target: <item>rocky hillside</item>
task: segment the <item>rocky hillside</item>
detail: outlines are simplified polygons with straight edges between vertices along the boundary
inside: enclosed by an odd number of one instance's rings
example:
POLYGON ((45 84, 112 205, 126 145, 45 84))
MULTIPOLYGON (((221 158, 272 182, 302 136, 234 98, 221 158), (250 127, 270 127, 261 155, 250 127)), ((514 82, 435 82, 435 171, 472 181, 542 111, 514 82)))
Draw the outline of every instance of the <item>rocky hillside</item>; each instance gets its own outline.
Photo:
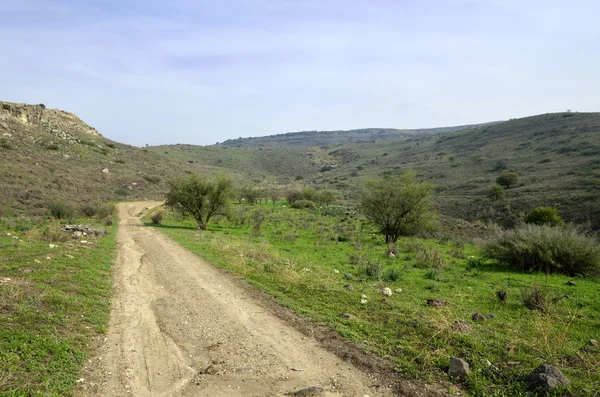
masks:
POLYGON ((211 171, 211 167, 206 167, 200 164, 191 164, 143 149, 118 143, 105 138, 94 129, 79 119, 76 115, 59 110, 48 109, 43 105, 31 105, 0 102, 0 167, 2 171, 0 182, 0 215, 27 213, 44 215, 50 202, 55 201, 69 202, 76 206, 88 203, 103 203, 107 201, 138 198, 160 198, 165 191, 167 179, 191 170, 201 172, 211 171))

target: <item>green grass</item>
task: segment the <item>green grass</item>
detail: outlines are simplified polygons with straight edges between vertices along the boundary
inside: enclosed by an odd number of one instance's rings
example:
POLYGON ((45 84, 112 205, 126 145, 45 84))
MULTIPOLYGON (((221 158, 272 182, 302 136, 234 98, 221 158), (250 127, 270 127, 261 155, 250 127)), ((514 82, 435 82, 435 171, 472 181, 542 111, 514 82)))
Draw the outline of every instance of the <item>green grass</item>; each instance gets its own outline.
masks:
MULTIPOLYGON (((60 226, 57 222, 46 220, 27 220, 22 218, 0 221, 0 396, 64 396, 71 395, 83 363, 91 348, 94 337, 106 332, 110 310, 111 278, 116 245, 116 226, 106 227, 110 234, 101 238, 85 237, 90 244, 83 244, 78 240, 72 240, 69 234, 57 230, 60 226)), ((91 219, 87 218, 81 222, 89 223, 91 219)))
POLYGON ((473 374, 461 383, 471 395, 525 396, 525 380, 531 371, 543 362, 559 366, 572 381, 572 387, 555 395, 590 395, 600 389, 600 351, 584 352, 580 350, 591 339, 597 339, 599 331, 600 301, 597 295, 599 279, 576 279, 576 286, 568 286, 569 277, 509 270, 481 259, 478 247, 465 241, 407 238, 399 240, 397 257, 388 258, 382 236, 353 216, 322 216, 317 212, 291 209, 280 203, 276 205, 234 206, 234 218, 211 224, 207 233, 196 230, 194 222, 169 216, 157 228, 194 252, 273 296, 279 303, 334 329, 351 341, 374 353, 392 360, 400 372, 424 381, 447 380, 446 370, 451 356, 462 357, 470 363, 473 374), (551 297, 568 294, 547 312, 532 311, 523 307, 520 291, 536 284, 543 286, 551 297), (263 211, 265 218, 259 237, 251 237, 250 213, 256 210, 263 211), (477 323, 470 319, 475 312, 494 315, 485 322, 477 323), (440 308, 431 308, 425 303, 430 297, 444 301, 448 304, 440 308), (456 321, 465 321, 473 329, 469 333, 455 329, 456 321), (496 290, 507 289, 507 300, 503 304, 496 298, 496 290), (386 299, 380 292, 385 287, 400 291, 386 299), (375 263, 381 263, 382 272, 367 271, 375 263), (340 313, 350 313, 356 316, 350 320, 340 317, 340 313), (361 305, 361 296, 366 294, 368 302, 361 305), (352 292, 344 287, 351 283, 356 290, 352 292), (489 360, 493 366, 487 367, 483 360, 489 360), (352 281, 345 278, 347 273, 352 274, 352 281))

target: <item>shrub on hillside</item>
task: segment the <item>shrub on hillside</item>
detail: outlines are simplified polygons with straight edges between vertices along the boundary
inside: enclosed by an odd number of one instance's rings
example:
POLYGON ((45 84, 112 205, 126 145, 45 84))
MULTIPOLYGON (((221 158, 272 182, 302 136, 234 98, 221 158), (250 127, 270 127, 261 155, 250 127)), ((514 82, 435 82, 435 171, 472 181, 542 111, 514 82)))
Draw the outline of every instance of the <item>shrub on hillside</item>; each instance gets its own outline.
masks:
POLYGON ((7 149, 7 150, 11 150, 12 148, 12 146, 9 141, 5 138, 0 138, 0 148, 7 149))
POLYGON ((313 201, 301 199, 296 201, 292 204, 291 205, 292 208, 301 209, 315 209, 316 205, 313 201))
POLYGON ((517 174, 513 172, 505 172, 501 174, 501 175, 497 177, 496 182, 497 184, 505 187, 508 189, 512 185, 513 185, 517 184, 518 180, 518 174, 517 174))
POLYGON ((98 210, 96 206, 92 205, 85 205, 79 208, 79 210, 80 214, 84 216, 91 217, 97 214, 98 210))
POLYGON ((538 207, 528 213, 524 219, 525 223, 538 225, 559 226, 565 223, 563 220, 558 214, 558 209, 551 207, 538 207))
POLYGON ((144 175, 143 178, 144 179, 148 182, 153 184, 157 184, 160 182, 161 178, 157 176, 144 175))
POLYGON ((47 145, 46 144, 46 149, 49 150, 55 150, 53 151, 59 150, 59 146, 57 144, 51 143, 47 145))
POLYGON ((502 186, 498 184, 494 184, 490 189, 487 194, 488 198, 493 201, 496 201, 503 198, 505 194, 504 190, 502 186))
POLYGON ((54 201, 56 202, 51 202, 48 206, 49 214, 56 219, 67 219, 72 217, 74 213, 73 207, 66 203, 62 202, 54 201))
POLYGON ((560 227, 554 227, 543 225, 526 224, 516 229, 502 232, 494 239, 486 244, 483 251, 486 257, 507 265, 515 266, 525 270, 543 271, 547 273, 558 273, 570 275, 596 275, 600 273, 600 247, 596 239, 581 232, 574 225, 567 225, 560 227))
POLYGON ((113 216, 115 212, 115 206, 110 204, 106 204, 108 205, 104 205, 96 207, 96 214, 99 219, 101 219, 108 218, 113 216))

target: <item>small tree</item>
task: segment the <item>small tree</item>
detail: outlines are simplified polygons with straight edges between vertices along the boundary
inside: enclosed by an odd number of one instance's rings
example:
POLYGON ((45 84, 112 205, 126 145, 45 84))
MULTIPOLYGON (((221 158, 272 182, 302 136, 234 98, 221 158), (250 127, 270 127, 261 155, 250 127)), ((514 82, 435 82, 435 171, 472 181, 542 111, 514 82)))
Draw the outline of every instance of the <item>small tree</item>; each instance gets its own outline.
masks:
POLYGON ((170 189, 166 196, 166 200, 165 204, 185 216, 191 215, 197 221, 199 229, 206 230, 209 220, 215 215, 227 215, 229 209, 232 192, 232 183, 230 179, 223 176, 219 176, 214 180, 209 180, 203 179, 193 173, 190 177, 174 179, 168 182, 170 189))
POLYGON ((504 186, 508 189, 511 185, 515 185, 518 181, 518 174, 517 174, 513 172, 505 172, 498 176, 496 180, 496 181, 498 185, 504 186))
POLYGON ((504 190, 501 185, 497 184, 494 184, 490 189, 487 194, 488 198, 489 198, 493 201, 496 201, 503 198, 505 193, 504 190))
POLYGON ((245 186, 240 189, 239 195, 240 193, 241 197, 241 198, 245 199, 247 203, 253 205, 259 201, 263 195, 264 193, 262 188, 255 187, 251 186, 245 186))
POLYGON ((385 235, 387 243, 395 243, 401 235, 412 235, 433 229, 436 215, 432 208, 433 204, 431 196, 434 190, 434 184, 416 181, 414 171, 407 171, 401 175, 392 177, 385 177, 381 179, 367 182, 366 187, 362 192, 360 204, 365 215, 380 229, 381 233, 385 235))
POLYGON ((524 219, 525 223, 539 225, 555 226, 559 226, 564 223, 563 219, 558 215, 558 209, 551 207, 537 207, 531 211, 526 215, 524 219))

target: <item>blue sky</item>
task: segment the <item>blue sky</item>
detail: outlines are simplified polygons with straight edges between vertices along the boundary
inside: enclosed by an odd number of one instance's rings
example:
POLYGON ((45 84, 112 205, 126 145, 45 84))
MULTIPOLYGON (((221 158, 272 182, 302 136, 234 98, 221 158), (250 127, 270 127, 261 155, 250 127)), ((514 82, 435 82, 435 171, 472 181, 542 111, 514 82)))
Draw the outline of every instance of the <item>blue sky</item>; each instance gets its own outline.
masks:
POLYGON ((0 100, 37 103, 73 112, 110 139, 135 145, 176 143, 209 144, 231 138, 268 135, 292 131, 342 129, 370 127, 411 128, 444 126, 490 121, 565 110, 598 111, 600 91, 600 1, 435 0, 272 0, 160 0, 0 0, 0 100))

